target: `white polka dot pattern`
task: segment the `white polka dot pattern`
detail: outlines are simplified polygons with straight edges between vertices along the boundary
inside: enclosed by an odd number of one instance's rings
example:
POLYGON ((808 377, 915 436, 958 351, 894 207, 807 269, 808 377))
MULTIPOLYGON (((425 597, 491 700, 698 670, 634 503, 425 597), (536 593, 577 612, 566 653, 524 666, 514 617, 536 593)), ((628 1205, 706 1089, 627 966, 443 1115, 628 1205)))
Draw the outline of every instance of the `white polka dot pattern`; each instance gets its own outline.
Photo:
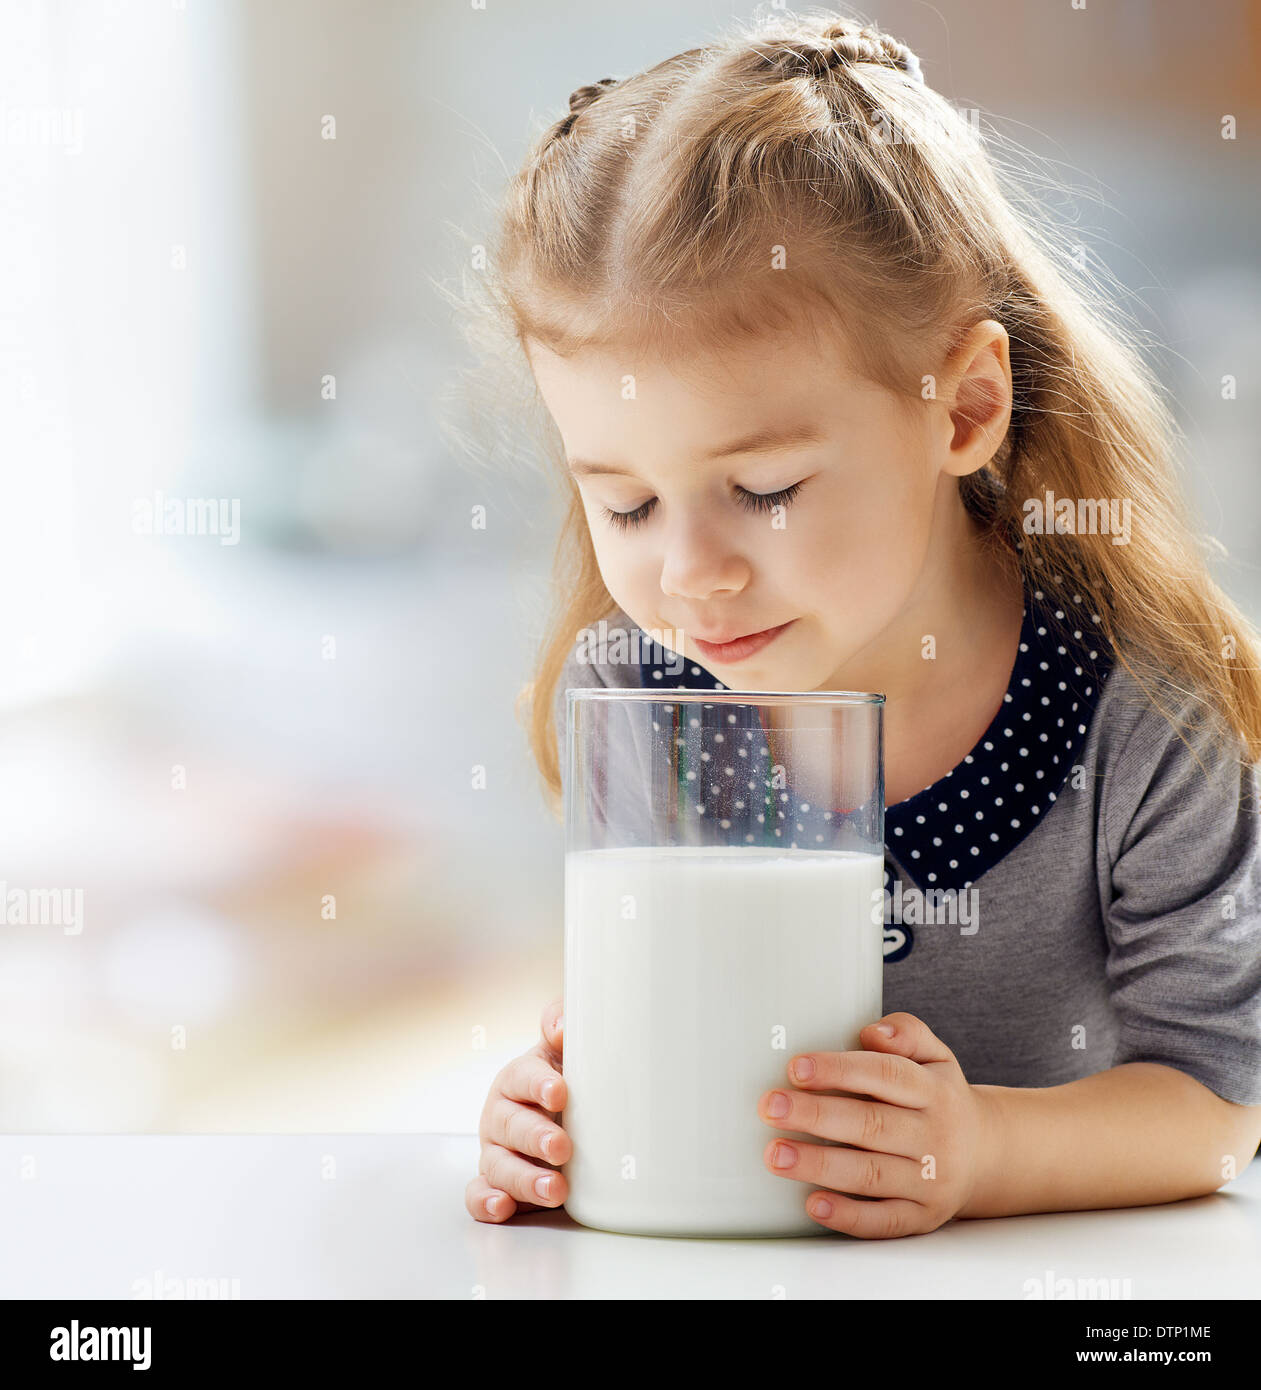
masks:
POLYGON ((1082 748, 1091 717, 1112 665, 1096 614, 1081 612, 1074 623, 1039 590, 1027 592, 1020 640, 1008 689, 997 715, 971 752, 940 780, 906 800, 885 809, 886 844, 905 876, 921 887, 966 889, 1015 849, 1051 811, 1067 783, 1082 748))
MULTIPOLYGON (((937 782, 885 811, 886 854, 920 887, 965 889, 1012 851, 1051 812, 1068 779, 1112 663, 1096 615, 1080 609, 1069 618, 1037 589, 1027 593, 1018 650, 1007 692, 996 716, 973 749, 937 782)), ((654 704, 655 718, 678 750, 677 764, 687 785, 679 804, 692 816, 709 818, 708 839, 725 843, 829 847, 846 809, 812 805, 773 785, 762 730, 745 726, 722 705, 682 705, 654 704)), ((726 689, 709 671, 690 663, 680 689, 726 689)), ((659 685, 660 668, 646 661, 641 668, 641 686, 659 685)))

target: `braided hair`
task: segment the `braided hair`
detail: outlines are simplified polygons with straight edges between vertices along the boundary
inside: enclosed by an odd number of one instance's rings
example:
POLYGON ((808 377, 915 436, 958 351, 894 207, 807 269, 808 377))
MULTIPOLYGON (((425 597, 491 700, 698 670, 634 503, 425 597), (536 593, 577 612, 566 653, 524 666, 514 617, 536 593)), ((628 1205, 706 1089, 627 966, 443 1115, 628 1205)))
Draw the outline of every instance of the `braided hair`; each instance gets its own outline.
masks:
POLYGON ((624 79, 609 77, 605 77, 594 83, 577 88, 569 97, 569 114, 560 121, 553 135, 553 139, 562 136, 571 130, 579 115, 609 89, 618 85, 624 79))
POLYGON ((764 53, 768 64, 781 68, 786 76, 806 75, 819 77, 836 68, 870 64, 897 69, 921 83, 925 81, 918 57, 907 45, 871 26, 859 25, 856 21, 842 20, 829 26, 813 39, 778 41, 764 53))

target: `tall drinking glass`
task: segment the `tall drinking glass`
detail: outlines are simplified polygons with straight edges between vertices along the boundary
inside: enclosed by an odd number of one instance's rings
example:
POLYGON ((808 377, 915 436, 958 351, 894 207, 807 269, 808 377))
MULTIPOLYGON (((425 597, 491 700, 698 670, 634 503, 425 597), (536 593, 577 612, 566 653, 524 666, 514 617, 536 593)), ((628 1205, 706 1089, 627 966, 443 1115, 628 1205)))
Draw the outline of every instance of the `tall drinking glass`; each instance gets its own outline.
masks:
POLYGON ((566 1210, 580 1224, 617 1232, 698 1237, 768 1237, 823 1233, 804 1208, 811 1185, 771 1173, 762 1157, 770 1138, 793 1136, 762 1121, 756 1110, 762 1092, 789 1085, 786 1064, 797 1052, 858 1050, 858 1030, 882 1013, 883 859, 883 695, 847 692, 771 693, 598 689, 567 693, 564 1060, 568 1102, 561 1121, 572 1141, 566 1210))

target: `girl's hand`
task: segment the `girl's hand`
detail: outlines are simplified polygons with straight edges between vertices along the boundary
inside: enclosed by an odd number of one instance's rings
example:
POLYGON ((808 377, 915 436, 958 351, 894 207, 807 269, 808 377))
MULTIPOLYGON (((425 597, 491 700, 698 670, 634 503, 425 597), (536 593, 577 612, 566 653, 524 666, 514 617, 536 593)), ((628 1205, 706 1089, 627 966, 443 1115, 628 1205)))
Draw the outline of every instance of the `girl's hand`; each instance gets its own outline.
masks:
POLYGON ((496 1076, 480 1119, 479 1136, 482 1142, 478 1174, 466 1187, 466 1207, 475 1220, 505 1222, 517 1212, 559 1207, 567 1195, 566 1179, 553 1167, 569 1161, 572 1143, 553 1117, 566 1105, 566 1086, 561 1073, 563 1042, 563 1003, 557 999, 542 1012, 542 1041, 528 1052, 507 1064, 496 1076))
POLYGON ((864 1051, 802 1053, 788 1063, 789 1087, 762 1095, 758 1109, 761 1119, 775 1128, 815 1135, 850 1147, 832 1147, 777 1138, 768 1143, 763 1159, 772 1172, 822 1189, 808 1194, 807 1213, 829 1229, 863 1238, 886 1238, 932 1231, 963 1210, 994 1152, 993 1114, 983 1092, 968 1083, 953 1052, 916 1016, 900 1011, 864 1027, 859 1034, 864 1051), (802 1063, 812 1064, 812 1074, 802 1077, 796 1068, 802 1063), (876 1030, 882 1025, 894 1029, 891 1037, 876 1030))

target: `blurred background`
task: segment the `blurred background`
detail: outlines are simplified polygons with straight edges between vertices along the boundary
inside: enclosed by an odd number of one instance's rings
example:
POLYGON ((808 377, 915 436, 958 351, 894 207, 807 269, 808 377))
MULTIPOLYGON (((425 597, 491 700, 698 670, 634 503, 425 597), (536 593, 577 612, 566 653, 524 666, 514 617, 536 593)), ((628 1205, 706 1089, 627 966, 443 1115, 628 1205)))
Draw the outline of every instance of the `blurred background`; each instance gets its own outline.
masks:
MULTIPOLYGON (((499 467, 473 469, 439 428, 440 400, 470 353, 436 281, 456 286, 532 131, 563 113, 572 89, 703 43, 750 8, 700 0, 573 4, 556 0, 2 0, 0 27, 0 884, 0 1130, 19 1131, 472 1131, 497 1067, 536 1040, 541 1007, 562 991, 562 847, 512 711, 544 622, 559 494, 511 439, 499 467), (62 925, 32 924, 27 905, 46 889, 71 909, 62 925)), ((865 12, 919 52, 928 82, 1030 152, 1055 210, 1127 291, 1188 436, 1187 483, 1202 529, 1221 540, 1218 579, 1255 620, 1261 615, 1261 418, 1256 375, 1261 349, 1257 130, 1261 5, 1240 0, 1086 0, 890 0, 865 12)))

